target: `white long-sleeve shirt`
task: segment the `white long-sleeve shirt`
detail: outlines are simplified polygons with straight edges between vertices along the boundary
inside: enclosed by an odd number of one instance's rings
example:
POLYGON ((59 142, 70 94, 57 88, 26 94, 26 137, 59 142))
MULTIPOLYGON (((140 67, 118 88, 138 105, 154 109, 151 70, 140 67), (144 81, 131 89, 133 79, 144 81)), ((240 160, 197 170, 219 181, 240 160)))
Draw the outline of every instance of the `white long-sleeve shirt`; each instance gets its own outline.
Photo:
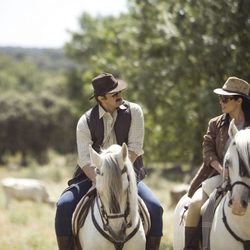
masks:
MULTIPOLYGON (((143 149, 144 135, 144 118, 143 113, 141 108, 138 104, 130 102, 131 122, 128 138, 127 147, 128 145, 128 150, 134 152, 138 157, 144 153, 143 149)), ((77 141, 78 159, 78 163, 80 167, 82 167, 90 164, 89 145, 93 144, 90 131, 88 126, 86 117, 86 113, 80 117, 77 125, 76 134, 77 141)), ((104 130, 104 137, 103 141, 102 148, 105 149, 112 145, 117 143, 116 138, 114 127, 115 122, 117 117, 117 109, 112 115, 105 111, 99 104, 99 119, 103 118, 104 130)), ((119 108, 125 108, 122 104, 119 108)))

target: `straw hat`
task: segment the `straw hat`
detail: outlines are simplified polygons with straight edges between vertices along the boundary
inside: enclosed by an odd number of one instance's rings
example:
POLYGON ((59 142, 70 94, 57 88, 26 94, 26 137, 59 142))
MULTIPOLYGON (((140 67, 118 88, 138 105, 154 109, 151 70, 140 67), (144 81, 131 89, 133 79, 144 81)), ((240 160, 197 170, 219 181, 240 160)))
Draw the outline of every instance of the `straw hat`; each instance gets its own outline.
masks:
POLYGON ((229 77, 225 83, 222 88, 218 88, 214 89, 214 93, 218 94, 219 95, 239 95, 245 97, 249 99, 249 95, 250 85, 246 81, 239 78, 232 76, 234 77, 229 77))

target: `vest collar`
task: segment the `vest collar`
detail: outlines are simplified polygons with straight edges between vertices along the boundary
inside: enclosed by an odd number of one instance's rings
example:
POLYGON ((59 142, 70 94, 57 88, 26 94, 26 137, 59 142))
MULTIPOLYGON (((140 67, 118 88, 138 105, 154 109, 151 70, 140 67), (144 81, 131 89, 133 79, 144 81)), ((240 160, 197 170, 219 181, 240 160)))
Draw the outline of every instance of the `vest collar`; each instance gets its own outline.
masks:
POLYGON ((99 117, 100 120, 105 114, 106 112, 104 109, 101 105, 98 105, 99 117))
POLYGON ((121 109, 122 110, 126 110, 128 108, 124 103, 119 106, 118 110, 121 109))
MULTIPOLYGON (((98 103, 99 118, 99 119, 104 118, 102 117, 106 114, 104 113, 107 113, 103 107, 99 104, 98 103)), ((125 104, 125 103, 121 104, 117 109, 117 111, 120 110, 126 110, 128 108, 125 104)))

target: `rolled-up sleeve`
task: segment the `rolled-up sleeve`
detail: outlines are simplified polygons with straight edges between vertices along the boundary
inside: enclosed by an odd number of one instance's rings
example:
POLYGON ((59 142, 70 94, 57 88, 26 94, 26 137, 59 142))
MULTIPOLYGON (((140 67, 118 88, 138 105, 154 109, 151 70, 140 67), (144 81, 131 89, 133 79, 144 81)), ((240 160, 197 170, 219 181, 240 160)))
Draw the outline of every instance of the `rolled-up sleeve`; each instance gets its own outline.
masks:
POLYGON ((82 115, 78 122, 76 130, 77 149, 78 153, 78 163, 80 167, 91 164, 90 163, 90 158, 88 146, 93 144, 93 142, 91 138, 91 134, 87 123, 86 114, 82 115))
POLYGON ((131 115, 131 123, 128 138, 128 149, 133 152, 137 155, 139 156, 143 154, 144 153, 143 149, 144 135, 144 119, 143 112, 141 108, 138 104, 132 103, 130 103, 131 115))

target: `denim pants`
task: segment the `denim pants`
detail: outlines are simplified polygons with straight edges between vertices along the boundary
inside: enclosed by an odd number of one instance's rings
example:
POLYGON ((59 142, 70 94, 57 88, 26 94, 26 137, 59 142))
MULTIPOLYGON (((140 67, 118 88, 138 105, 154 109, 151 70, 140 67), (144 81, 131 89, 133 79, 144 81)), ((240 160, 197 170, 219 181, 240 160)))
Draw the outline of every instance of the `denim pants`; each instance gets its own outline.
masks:
MULTIPOLYGON (((73 213, 77 205, 81 198, 85 195, 92 185, 91 181, 88 178, 78 183, 71 185, 67 191, 62 194, 57 203, 57 206, 55 220, 55 228, 57 236, 63 236, 72 235, 72 223, 71 221, 73 213)), ((147 207, 150 215, 151 221, 151 228, 148 235, 153 236, 162 237, 162 231, 163 223, 162 218, 163 210, 158 199, 148 187, 145 183, 139 181, 138 186, 138 194, 142 199, 147 207)))

